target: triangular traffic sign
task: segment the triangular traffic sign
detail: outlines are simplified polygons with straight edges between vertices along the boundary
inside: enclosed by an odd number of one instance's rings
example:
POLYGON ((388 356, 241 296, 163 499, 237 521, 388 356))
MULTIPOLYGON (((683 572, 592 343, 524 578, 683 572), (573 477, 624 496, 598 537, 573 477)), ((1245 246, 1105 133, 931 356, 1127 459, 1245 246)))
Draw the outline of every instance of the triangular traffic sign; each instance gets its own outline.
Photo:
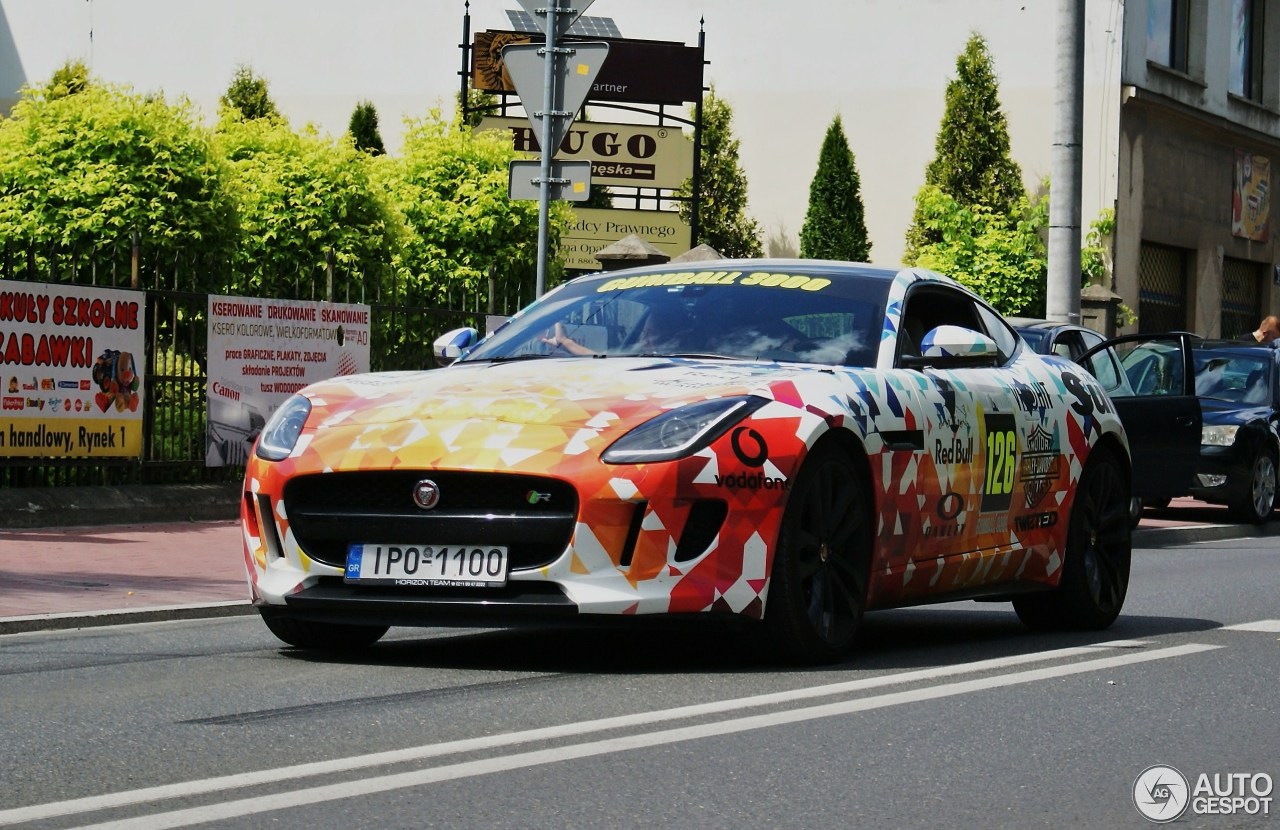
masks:
MULTIPOLYGON (((604 42, 575 42, 567 46, 568 52, 557 57, 553 71, 552 96, 550 111, 564 114, 552 116, 550 148, 558 148, 576 114, 589 94, 602 65, 609 52, 609 44, 604 42)), ((502 51, 503 62, 540 143, 543 137, 543 113, 545 105, 545 81, 544 46, 539 44, 516 44, 505 46, 502 51)))

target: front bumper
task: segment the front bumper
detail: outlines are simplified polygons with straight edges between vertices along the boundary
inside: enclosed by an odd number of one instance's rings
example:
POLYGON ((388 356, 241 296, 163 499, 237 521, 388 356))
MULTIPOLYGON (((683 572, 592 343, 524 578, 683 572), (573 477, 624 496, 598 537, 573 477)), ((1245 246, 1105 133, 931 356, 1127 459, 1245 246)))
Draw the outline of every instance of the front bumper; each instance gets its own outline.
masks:
MULTIPOLYGON (((265 612, 321 621, 395 625, 501 625, 516 621, 569 619, 581 616, 706 613, 761 617, 768 551, 764 540, 776 536, 771 509, 733 525, 751 530, 750 535, 729 531, 730 505, 721 493, 682 493, 675 497, 644 499, 642 493, 678 492, 678 487, 619 479, 610 487, 579 490, 567 481, 512 473, 433 471, 324 474, 296 477, 277 489, 250 475, 241 513, 253 601, 265 612), (349 584, 342 579, 348 543, 415 543, 433 540, 508 546, 511 566, 506 586, 493 589, 439 588, 349 584), (439 480, 448 494, 468 494, 462 500, 425 512, 406 502, 413 481, 427 474, 439 480)), ((679 475, 675 465, 648 465, 655 475, 679 475)))
POLYGON ((1253 454, 1238 443, 1228 447, 1202 446, 1192 487, 1189 493, 1192 497, 1211 503, 1228 503, 1248 496, 1252 486, 1252 464, 1253 454), (1222 483, 1217 483, 1214 479, 1220 479, 1222 483))

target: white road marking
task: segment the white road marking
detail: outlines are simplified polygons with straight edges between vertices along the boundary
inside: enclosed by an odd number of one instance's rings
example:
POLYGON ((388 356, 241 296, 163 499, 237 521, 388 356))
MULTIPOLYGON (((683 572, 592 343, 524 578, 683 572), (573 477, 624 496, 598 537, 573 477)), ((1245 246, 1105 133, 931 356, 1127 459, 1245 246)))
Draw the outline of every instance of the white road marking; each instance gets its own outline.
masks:
POLYGON ((1224 626, 1223 630, 1245 631, 1271 633, 1280 633, 1280 620, 1263 620, 1259 621, 1228 626, 1224 626))
MULTIPOLYGON (((531 766, 691 740, 864 711, 1188 655, 1220 648, 1212 645, 1192 644, 1146 652, 1139 652, 808 707, 508 755, 246 799, 92 825, 93 830, 160 830, 439 782, 531 766)), ((16 824, 54 816, 97 811, 114 807, 225 790, 318 775, 571 736, 832 695, 1103 652, 1111 648, 1109 643, 933 668, 757 696, 484 737, 137 790, 1 811, 0 824, 16 824)), ((1132 641, 1118 641, 1125 649, 1138 645, 1132 641)))
POLYGON ((1012 667, 1029 663, 1094 654, 1109 648, 1126 648, 1144 645, 1142 641, 1112 641, 1095 646, 1066 648, 893 674, 807 688, 574 723, 498 735, 409 748, 147 788, 0 811, 0 826, 57 816, 199 794, 417 760, 444 755, 561 738, 613 729, 623 728, 858 691, 889 685, 931 680, 944 677, 1012 667))

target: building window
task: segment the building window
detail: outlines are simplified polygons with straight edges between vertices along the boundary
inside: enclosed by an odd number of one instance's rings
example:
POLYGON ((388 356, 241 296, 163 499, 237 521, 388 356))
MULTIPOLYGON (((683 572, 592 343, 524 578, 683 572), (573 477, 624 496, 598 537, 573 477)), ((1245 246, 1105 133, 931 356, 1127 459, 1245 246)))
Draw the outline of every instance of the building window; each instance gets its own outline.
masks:
POLYGON ((1263 11, 1264 3, 1260 0, 1232 0, 1229 93, 1255 101, 1262 101, 1263 47, 1263 11))
POLYGON ((1188 69, 1187 40, 1188 0, 1149 0, 1147 24, 1147 60, 1186 73, 1188 69))
POLYGON ((1138 319, 1139 333, 1150 333, 1187 330, 1188 295, 1186 279, 1188 255, 1186 251, 1180 249, 1143 243, 1139 254, 1139 292, 1138 319))
POLYGON ((1266 267, 1250 261, 1224 257, 1220 325, 1220 336, 1227 338, 1233 338, 1244 333, 1254 331, 1263 316, 1263 289, 1266 267))

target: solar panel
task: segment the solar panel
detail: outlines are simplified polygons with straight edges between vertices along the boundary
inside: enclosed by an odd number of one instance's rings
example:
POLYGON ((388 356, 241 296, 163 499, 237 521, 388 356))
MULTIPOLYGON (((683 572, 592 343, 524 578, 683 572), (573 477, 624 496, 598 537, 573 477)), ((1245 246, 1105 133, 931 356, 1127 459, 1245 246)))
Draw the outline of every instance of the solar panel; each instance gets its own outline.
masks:
MULTIPOLYGON (((580 16, 568 29, 567 34, 581 37, 622 38, 621 32, 612 18, 602 17, 580 16)), ((507 14, 515 30, 521 32, 538 33, 542 31, 535 17, 524 10, 507 10, 507 14)))

